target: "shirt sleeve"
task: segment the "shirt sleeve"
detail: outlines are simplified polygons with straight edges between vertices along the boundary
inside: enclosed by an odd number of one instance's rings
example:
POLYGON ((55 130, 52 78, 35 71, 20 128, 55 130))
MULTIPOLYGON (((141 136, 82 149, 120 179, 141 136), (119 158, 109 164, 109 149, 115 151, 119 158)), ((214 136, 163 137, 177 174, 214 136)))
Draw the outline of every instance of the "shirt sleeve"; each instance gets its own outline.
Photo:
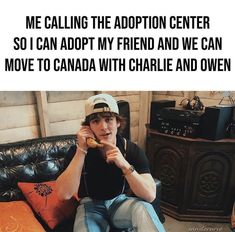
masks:
POLYGON ((136 170, 139 174, 150 173, 149 162, 146 156, 146 155, 143 150, 138 147, 137 145, 129 141, 128 140, 127 153, 127 161, 132 165, 133 165, 136 170))

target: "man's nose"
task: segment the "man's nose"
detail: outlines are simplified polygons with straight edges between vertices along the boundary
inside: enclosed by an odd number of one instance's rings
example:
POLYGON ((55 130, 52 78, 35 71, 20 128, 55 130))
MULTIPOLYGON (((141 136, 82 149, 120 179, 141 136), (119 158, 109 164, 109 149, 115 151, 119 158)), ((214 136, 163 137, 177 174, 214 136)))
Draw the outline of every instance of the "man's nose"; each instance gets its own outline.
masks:
POLYGON ((101 120, 100 123, 100 128, 103 129, 107 129, 107 124, 105 120, 101 120))

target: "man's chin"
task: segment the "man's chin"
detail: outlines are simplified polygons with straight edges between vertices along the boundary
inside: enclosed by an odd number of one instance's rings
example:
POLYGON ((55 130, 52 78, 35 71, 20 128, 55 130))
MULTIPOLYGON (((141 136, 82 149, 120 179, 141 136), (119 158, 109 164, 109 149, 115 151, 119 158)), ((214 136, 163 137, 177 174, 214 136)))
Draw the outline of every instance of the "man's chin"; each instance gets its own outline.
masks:
POLYGON ((106 137, 102 137, 100 140, 100 141, 111 142, 111 139, 106 137))
POLYGON ((102 136, 100 139, 100 141, 108 142, 109 143, 113 143, 113 138, 109 136, 102 136))

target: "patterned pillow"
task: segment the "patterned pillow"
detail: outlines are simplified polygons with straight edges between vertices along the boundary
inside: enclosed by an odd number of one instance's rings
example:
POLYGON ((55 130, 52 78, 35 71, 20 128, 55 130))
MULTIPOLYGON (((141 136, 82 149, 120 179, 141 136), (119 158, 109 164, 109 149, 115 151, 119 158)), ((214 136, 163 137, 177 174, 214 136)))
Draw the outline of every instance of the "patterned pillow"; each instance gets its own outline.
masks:
POLYGON ((10 202, 0 202, 0 210, 1 214, 0 219, 0 231, 3 232, 17 231, 18 232, 45 232, 45 231, 41 225, 37 220, 35 217, 33 212, 27 202, 23 201, 12 201, 10 202))
POLYGON ((63 201, 59 200, 56 191, 55 181, 48 181, 50 182, 37 183, 33 183, 19 182, 18 185, 28 202, 32 207, 37 214, 42 218, 51 229, 53 229, 60 223, 64 220, 72 216, 75 212, 77 205, 77 201, 73 198, 69 200, 63 201))

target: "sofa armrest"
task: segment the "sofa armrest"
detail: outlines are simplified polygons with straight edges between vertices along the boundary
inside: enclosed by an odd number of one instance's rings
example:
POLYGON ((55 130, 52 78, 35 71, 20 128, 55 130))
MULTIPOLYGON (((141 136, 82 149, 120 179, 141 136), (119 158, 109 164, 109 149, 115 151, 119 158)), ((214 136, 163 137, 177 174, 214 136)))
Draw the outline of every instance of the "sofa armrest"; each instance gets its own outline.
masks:
POLYGON ((162 212, 160 207, 161 199, 161 195, 162 185, 160 180, 156 179, 154 179, 156 184, 156 196, 155 200, 151 203, 153 206, 153 207, 155 210, 158 216, 160 221, 163 223, 165 222, 165 218, 162 212))

